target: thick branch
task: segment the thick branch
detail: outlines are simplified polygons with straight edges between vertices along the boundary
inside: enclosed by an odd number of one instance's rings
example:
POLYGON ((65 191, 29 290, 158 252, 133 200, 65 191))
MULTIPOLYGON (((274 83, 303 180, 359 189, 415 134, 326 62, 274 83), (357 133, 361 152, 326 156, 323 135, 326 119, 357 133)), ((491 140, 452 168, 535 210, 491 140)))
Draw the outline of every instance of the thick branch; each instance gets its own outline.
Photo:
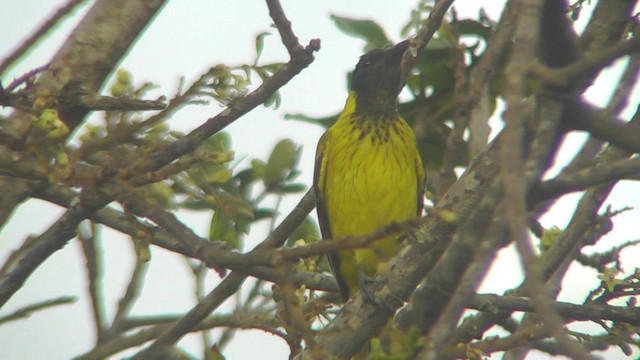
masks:
MULTIPOLYGON (((162 0, 114 0, 110 1, 97 1, 73 32, 74 35, 70 37, 52 61, 49 70, 41 78, 38 85, 38 91, 48 90, 53 96, 65 95, 60 92, 69 84, 73 82, 78 82, 90 92, 96 93, 111 72, 151 21, 164 5, 166 1, 162 0)), ((58 109, 62 118, 71 130, 78 126, 89 111, 82 107, 71 107, 58 109)))

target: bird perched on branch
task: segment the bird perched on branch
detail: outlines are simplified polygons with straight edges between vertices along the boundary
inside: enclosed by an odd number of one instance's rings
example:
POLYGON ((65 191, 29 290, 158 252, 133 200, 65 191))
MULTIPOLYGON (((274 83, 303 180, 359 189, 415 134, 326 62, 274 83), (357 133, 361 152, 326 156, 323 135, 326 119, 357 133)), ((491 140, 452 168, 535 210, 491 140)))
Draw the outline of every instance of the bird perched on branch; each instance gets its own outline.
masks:
MULTIPOLYGON (((422 213, 425 173, 413 130, 397 112, 397 97, 403 86, 402 60, 405 55, 409 56, 409 42, 405 41, 387 49, 375 49, 362 56, 352 75, 350 91, 344 108, 335 124, 329 128, 321 138, 317 147, 314 180, 318 217, 323 238, 338 241, 342 238, 367 235, 392 223, 406 221, 422 213)), ((374 276, 384 269, 386 263, 392 257, 399 245, 398 235, 393 235, 373 242, 370 246, 354 250, 346 250, 330 254, 329 261, 342 297, 345 302, 360 289, 363 278, 374 276)))

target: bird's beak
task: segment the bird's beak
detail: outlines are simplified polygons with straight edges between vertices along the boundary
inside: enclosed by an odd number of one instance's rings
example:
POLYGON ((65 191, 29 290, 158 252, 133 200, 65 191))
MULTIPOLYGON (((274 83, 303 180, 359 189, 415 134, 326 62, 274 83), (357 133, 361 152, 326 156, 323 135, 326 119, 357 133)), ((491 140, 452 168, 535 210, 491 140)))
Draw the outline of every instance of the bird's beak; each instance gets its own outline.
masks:
POLYGON ((409 48, 410 42, 408 39, 397 44, 388 51, 393 54, 398 56, 402 56, 406 53, 409 48))

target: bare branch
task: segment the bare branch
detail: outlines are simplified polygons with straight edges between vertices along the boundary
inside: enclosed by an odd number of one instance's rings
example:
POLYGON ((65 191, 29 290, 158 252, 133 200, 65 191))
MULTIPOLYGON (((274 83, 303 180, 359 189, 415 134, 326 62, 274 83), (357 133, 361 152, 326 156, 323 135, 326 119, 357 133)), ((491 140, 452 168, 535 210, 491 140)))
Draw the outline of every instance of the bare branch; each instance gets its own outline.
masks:
POLYGON ((123 331, 123 324, 128 319, 131 310, 135 304, 135 301, 139 298, 144 282, 144 278, 149 264, 140 256, 136 256, 136 262, 133 270, 131 273, 129 283, 124 294, 119 301, 117 310, 113 320, 111 328, 109 330, 109 338, 114 337, 123 331))
MULTIPOLYGON (((153 327, 141 330, 131 335, 125 335, 106 342, 97 346, 88 352, 75 358, 77 360, 100 360, 127 349, 142 345, 147 342, 155 339, 163 333, 170 326, 165 322, 172 322, 179 317, 166 317, 155 319, 130 319, 134 323, 147 324, 153 327)), ((256 314, 249 313, 245 314, 239 313, 235 313, 227 316, 213 316, 205 319, 188 332, 196 332, 204 330, 222 327, 228 327, 244 329, 258 329, 287 340, 287 335, 277 328, 278 324, 274 323, 273 319, 256 314)))
POLYGON ((0 317, 0 325, 4 325, 7 322, 23 318, 27 318, 35 312, 47 309, 54 306, 69 304, 76 302, 77 298, 73 296, 64 296, 56 298, 29 305, 14 311, 11 313, 0 317))
POLYGON ((105 206, 109 201, 102 196, 86 195, 79 203, 69 209, 52 225, 43 233, 35 238, 32 245, 28 243, 24 251, 20 255, 20 259, 14 263, 6 263, 0 273, 4 274, 0 278, 0 307, 4 305, 15 292, 23 286, 25 281, 33 272, 38 267, 50 256, 56 251, 63 247, 67 242, 76 235, 76 229, 79 223, 85 219, 88 215, 105 206))
POLYGON ((595 167, 595 166, 584 169, 571 174, 561 174, 554 178, 540 183, 533 188, 531 198, 537 201, 552 199, 570 192, 586 190, 587 188, 602 184, 607 182, 626 179, 630 179, 639 180, 640 174, 640 158, 633 158, 615 161, 595 167))
POLYGON ((80 227, 78 231, 78 238, 81 243, 83 252, 85 259, 85 265, 88 281, 88 292, 91 300, 92 312, 95 327, 97 343, 101 342, 104 336, 104 333, 107 328, 107 324, 104 300, 104 295, 102 287, 102 261, 98 247, 98 241, 97 226, 92 222, 84 228, 80 227))
MULTIPOLYGON (((596 305, 588 304, 584 305, 555 301, 552 305, 560 316, 576 321, 586 321, 584 320, 598 321, 604 319, 614 321, 627 323, 636 326, 640 326, 640 308, 605 305, 596 305)), ((489 308, 495 308, 501 310, 529 312, 535 312, 535 306, 531 299, 522 297, 502 296, 491 294, 477 294, 471 298, 468 304, 468 308, 483 311, 489 308)))
POLYGON ((4 74, 7 70, 10 67, 31 48, 39 41, 61 21, 68 15, 72 13, 75 8, 85 2, 87 0, 69 0, 68 3, 62 6, 48 19, 27 39, 15 50, 0 63, 0 75, 4 74))
MULTIPOLYGON (((164 347, 175 344, 182 336, 187 333, 223 302, 237 291, 247 277, 247 275, 237 272, 233 272, 224 279, 224 280, 193 308, 188 312, 179 320, 174 323, 153 343, 147 348, 137 354, 133 359, 146 359, 164 347)), ((282 245, 288 236, 303 220, 311 210, 314 204, 313 194, 310 190, 301 200, 296 207, 267 238, 249 253, 250 254, 261 249, 269 248, 282 245)))

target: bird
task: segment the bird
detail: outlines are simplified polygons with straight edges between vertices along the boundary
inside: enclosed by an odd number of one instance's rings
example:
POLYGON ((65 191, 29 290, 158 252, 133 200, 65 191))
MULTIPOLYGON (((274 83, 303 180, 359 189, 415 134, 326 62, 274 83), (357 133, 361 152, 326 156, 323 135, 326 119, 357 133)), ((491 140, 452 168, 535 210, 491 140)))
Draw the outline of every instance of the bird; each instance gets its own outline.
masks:
MULTIPOLYGON (((398 96, 404 85, 402 64, 404 56, 411 56, 409 39, 389 48, 372 50, 361 56, 352 74, 350 88, 345 105, 334 124, 324 133, 318 142, 314 172, 314 190, 318 220, 323 239, 338 241, 342 238, 364 236, 381 229, 392 223, 398 223, 420 216, 422 212, 426 177, 422 160, 412 128, 398 113, 398 96)), ((400 243, 398 234, 377 240, 367 247, 328 253, 330 268, 337 282, 342 299, 345 303, 362 288, 363 279, 371 278, 383 271, 389 259, 394 255, 400 243)))

